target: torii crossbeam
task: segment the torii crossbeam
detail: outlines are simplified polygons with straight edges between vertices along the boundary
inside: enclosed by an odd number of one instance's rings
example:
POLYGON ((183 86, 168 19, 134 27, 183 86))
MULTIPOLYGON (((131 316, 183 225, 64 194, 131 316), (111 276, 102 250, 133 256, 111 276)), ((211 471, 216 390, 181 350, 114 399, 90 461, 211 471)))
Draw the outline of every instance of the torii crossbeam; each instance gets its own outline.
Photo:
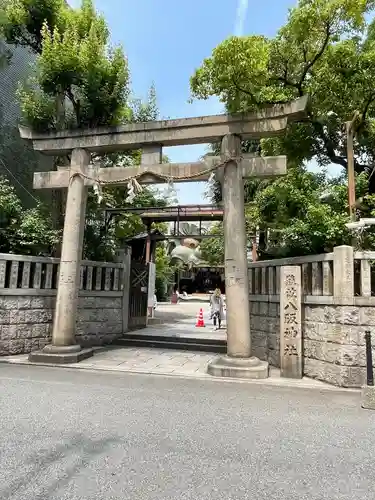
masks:
POLYGON ((227 309, 227 355, 211 363, 208 367, 208 372, 214 375, 255 378, 264 378, 268 376, 268 363, 251 356, 250 316, 243 187, 245 178, 278 176, 286 173, 286 157, 254 157, 250 155, 241 155, 241 139, 265 137, 283 133, 289 122, 302 119, 307 103, 306 97, 287 104, 269 107, 255 114, 223 115, 131 124, 120 127, 89 130, 70 130, 40 135, 20 126, 21 137, 32 141, 34 149, 50 155, 71 154, 71 165, 52 172, 34 174, 34 185, 36 189, 68 188, 61 260, 52 338, 52 344, 45 347, 42 353, 29 355, 31 360, 39 360, 46 356, 56 356, 56 362, 72 362, 72 358, 80 359, 81 346, 76 345, 75 335, 80 269, 82 253, 85 212, 88 187, 96 183, 121 185, 135 179, 142 184, 159 183, 163 181, 183 182, 207 180, 213 171, 217 169, 223 192, 225 251, 225 270, 227 309), (163 146, 205 143, 221 141, 221 158, 206 157, 202 162, 184 164, 161 164, 163 146), (99 168, 90 164, 92 152, 106 152, 142 149, 141 167, 99 168))
MULTIPOLYGON (((132 167, 120 167, 100 168, 89 165, 85 170, 84 184, 88 187, 97 183, 123 185, 127 184, 130 179, 136 178, 140 184, 149 184, 162 183, 170 180, 174 182, 191 182, 208 181, 211 172, 215 170, 215 164, 220 164, 220 158, 207 156, 203 162, 167 164, 151 164, 146 166, 132 167)), ((258 177, 265 178, 286 174, 286 157, 282 156, 272 157, 257 157, 245 154, 242 158, 241 166, 243 178, 258 177)), ((75 167, 72 163, 70 168, 64 167, 56 171, 34 173, 34 189, 54 189, 65 188, 69 186, 70 178, 75 167)), ((146 147, 144 157, 147 152, 146 147)))

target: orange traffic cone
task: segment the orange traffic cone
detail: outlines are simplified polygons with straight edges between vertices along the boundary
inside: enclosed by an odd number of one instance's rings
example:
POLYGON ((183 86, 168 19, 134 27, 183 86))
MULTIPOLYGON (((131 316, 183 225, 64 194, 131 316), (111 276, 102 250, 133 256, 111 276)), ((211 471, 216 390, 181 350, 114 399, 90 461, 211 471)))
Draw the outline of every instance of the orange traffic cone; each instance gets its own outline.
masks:
POLYGON ((203 310, 204 309, 200 308, 199 313, 197 317, 197 321, 195 326, 198 327, 205 327, 204 319, 203 314, 203 310))

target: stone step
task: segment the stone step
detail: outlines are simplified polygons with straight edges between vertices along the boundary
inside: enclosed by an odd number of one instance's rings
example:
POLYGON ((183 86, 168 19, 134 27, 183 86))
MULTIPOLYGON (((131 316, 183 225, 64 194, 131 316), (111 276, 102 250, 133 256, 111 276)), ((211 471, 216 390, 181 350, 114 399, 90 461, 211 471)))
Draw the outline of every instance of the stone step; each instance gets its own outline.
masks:
POLYGON ((147 324, 148 326, 159 325, 165 324, 165 320, 161 318, 153 318, 149 317, 148 319, 147 317, 147 324))
POLYGON ((160 336, 153 335, 133 334, 127 334, 127 335, 116 340, 113 345, 166 349, 208 352, 221 353, 226 353, 227 348, 225 340, 217 339, 190 338, 184 337, 160 336))
POLYGON ((162 333, 158 334, 145 333, 141 332, 137 333, 129 332, 122 336, 119 340, 126 339, 153 340, 166 341, 172 341, 188 343, 194 343, 198 344, 200 343, 208 345, 214 345, 218 344, 226 346, 227 344, 226 339, 220 338, 205 337, 202 335, 197 336, 197 335, 192 334, 188 336, 187 334, 178 335, 174 334, 167 334, 163 335, 162 333))

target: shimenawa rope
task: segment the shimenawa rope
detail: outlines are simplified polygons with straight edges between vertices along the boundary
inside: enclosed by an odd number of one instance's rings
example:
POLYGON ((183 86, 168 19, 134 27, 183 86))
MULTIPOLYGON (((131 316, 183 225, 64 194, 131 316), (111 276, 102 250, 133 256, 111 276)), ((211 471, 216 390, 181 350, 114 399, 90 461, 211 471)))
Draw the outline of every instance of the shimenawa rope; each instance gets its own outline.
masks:
POLYGON ((94 183, 94 187, 99 199, 102 198, 102 185, 114 185, 127 183, 128 190, 129 192, 126 201, 131 203, 136 195, 142 191, 142 188, 137 179, 138 179, 146 175, 151 175, 164 181, 171 185, 175 180, 189 180, 200 177, 212 173, 217 169, 224 166, 230 162, 234 161, 238 162, 242 160, 242 157, 228 157, 227 159, 204 170, 194 174, 179 176, 168 176, 161 174, 157 174, 151 170, 144 170, 136 174, 120 179, 104 181, 100 179, 91 177, 81 172, 73 172, 69 179, 69 183, 76 175, 91 181, 94 183))

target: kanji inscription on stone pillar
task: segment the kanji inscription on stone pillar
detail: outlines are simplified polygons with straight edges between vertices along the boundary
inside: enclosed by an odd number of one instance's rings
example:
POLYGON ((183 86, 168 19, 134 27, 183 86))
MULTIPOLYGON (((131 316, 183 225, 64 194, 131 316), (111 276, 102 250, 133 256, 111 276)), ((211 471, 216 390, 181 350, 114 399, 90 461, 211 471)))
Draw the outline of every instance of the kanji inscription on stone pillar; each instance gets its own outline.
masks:
POLYGON ((280 356, 281 376, 288 378, 302 378, 303 374, 303 365, 301 315, 301 270, 300 266, 282 266, 280 276, 280 356))

